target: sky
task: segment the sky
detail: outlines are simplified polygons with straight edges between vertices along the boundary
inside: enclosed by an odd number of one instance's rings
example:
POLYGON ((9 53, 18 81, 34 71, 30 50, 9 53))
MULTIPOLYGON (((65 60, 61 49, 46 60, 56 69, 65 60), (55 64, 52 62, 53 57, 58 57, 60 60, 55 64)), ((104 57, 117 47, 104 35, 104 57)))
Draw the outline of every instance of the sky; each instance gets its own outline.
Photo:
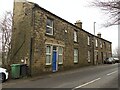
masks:
MULTIPOLYGON (((112 26, 108 28, 105 28, 101 25, 104 23, 109 19, 109 15, 106 15, 103 10, 102 12, 99 8, 90 7, 89 4, 89 3, 93 1, 94 0, 26 0, 29 1, 36 3, 40 6, 55 14, 60 17, 74 24, 77 20, 80 20, 81 21, 83 26, 82 26, 84 30, 85 30, 93 34, 94 30, 93 25, 94 27, 94 22, 96 22, 95 26, 95 30, 96 36, 99 31, 102 35, 102 39, 103 38, 112 42, 112 49, 114 52, 114 49, 118 47, 118 26, 112 26)), ((13 11, 13 0, 2 0, 0 4, 0 21, 3 16, 6 10, 7 11, 13 11)))

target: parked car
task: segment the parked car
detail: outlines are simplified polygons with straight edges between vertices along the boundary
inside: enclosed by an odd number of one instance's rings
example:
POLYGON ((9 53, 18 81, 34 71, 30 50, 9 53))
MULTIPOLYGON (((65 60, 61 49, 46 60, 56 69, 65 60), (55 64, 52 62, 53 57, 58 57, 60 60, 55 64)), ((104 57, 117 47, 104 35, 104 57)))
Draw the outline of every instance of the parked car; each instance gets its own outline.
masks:
POLYGON ((7 69, 3 68, 0 67, 0 80, 1 82, 5 82, 8 78, 8 74, 9 75, 7 71, 7 69))
POLYGON ((120 63, 120 62, 119 58, 114 58, 115 62, 116 63, 120 63))
POLYGON ((112 57, 108 58, 107 57, 104 61, 104 64, 114 64, 115 62, 114 58, 112 57))

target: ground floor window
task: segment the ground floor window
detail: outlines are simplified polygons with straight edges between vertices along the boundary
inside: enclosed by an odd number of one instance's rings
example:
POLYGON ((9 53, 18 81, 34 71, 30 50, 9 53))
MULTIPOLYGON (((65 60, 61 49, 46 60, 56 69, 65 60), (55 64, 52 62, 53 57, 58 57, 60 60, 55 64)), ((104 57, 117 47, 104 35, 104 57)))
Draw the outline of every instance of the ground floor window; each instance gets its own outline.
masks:
POLYGON ((46 47, 46 65, 51 65, 52 59, 52 46, 48 45, 46 47))
POLYGON ((88 51, 88 62, 92 61, 90 59, 90 51, 88 51))
POLYGON ((58 64, 63 64, 63 48, 62 47, 58 47, 58 64))
POLYGON ((52 63, 53 55, 53 51, 56 51, 56 58, 57 56, 56 60, 57 59, 56 62, 56 63, 61 64, 63 64, 63 47, 59 46, 46 45, 46 65, 51 65, 52 63))
POLYGON ((74 63, 78 63, 78 49, 74 49, 74 63))

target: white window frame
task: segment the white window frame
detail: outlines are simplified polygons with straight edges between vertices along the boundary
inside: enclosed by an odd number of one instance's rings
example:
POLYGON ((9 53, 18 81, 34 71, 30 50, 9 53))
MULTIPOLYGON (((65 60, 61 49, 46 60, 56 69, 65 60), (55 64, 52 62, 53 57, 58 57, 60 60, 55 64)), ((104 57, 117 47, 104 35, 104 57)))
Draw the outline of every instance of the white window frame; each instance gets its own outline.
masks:
POLYGON ((58 64, 63 64, 63 47, 58 47, 58 64), (62 48, 62 53, 59 53, 59 48, 62 48), (62 56, 62 61, 59 60, 59 56, 62 56))
POLYGON ((88 62, 91 62, 90 56, 91 58, 90 51, 88 51, 88 52, 88 62))
POLYGON ((46 65, 51 65, 52 63, 52 49, 53 47, 51 45, 46 45, 46 50, 47 48, 47 46, 50 46, 51 48, 50 53, 47 53, 46 51, 46 56, 49 55, 51 57, 49 63, 45 62, 46 65))
POLYGON ((76 62, 75 58, 74 59, 74 63, 78 63, 78 49, 75 49, 74 50, 74 55, 75 56, 73 57, 77 57, 77 61, 76 62), (75 50, 77 51, 77 54, 75 54, 75 50))
POLYGON ((52 26, 47 25, 47 20, 46 23, 46 30, 47 32, 47 28, 50 28, 52 31, 51 30, 52 33, 48 33, 46 32, 46 34, 51 35, 53 35, 53 25, 53 20, 52 20, 49 18, 46 19, 52 21, 52 26))
POLYGON ((88 45, 90 45, 90 36, 88 36, 88 45))
POLYGON ((103 48, 102 42, 100 40, 100 47, 103 48))
POLYGON ((104 47, 106 50, 106 43, 104 41, 104 47))
POLYGON ((111 50, 111 45, 109 43, 109 50, 111 50))
POLYGON ((95 42, 97 48, 98 46, 98 39, 95 40, 96 44, 95 42))
POLYGON ((77 39, 77 32, 78 31, 74 30, 74 42, 75 42, 79 41, 77 39))

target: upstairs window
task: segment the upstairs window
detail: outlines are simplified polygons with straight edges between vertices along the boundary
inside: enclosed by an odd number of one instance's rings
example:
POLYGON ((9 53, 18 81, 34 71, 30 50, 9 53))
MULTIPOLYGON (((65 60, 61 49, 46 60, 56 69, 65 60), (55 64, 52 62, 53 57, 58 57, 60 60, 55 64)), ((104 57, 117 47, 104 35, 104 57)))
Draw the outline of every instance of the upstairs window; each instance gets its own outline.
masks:
POLYGON ((111 45, 109 43, 109 50, 111 50, 111 45))
POLYGON ((106 43, 104 41, 104 48, 106 48, 106 43))
POLYGON ((48 18, 46 24, 46 34, 51 35, 53 35, 53 20, 52 20, 48 18))
POLYGON ((74 42, 77 42, 77 31, 74 30, 74 42))
POLYGON ((103 46, 101 40, 100 42, 100 46, 102 49, 103 46))
POLYGON ((88 45, 90 45, 90 37, 88 35, 88 45))
POLYGON ((98 47, 98 40, 96 39, 95 43, 96 41, 96 47, 98 47))

